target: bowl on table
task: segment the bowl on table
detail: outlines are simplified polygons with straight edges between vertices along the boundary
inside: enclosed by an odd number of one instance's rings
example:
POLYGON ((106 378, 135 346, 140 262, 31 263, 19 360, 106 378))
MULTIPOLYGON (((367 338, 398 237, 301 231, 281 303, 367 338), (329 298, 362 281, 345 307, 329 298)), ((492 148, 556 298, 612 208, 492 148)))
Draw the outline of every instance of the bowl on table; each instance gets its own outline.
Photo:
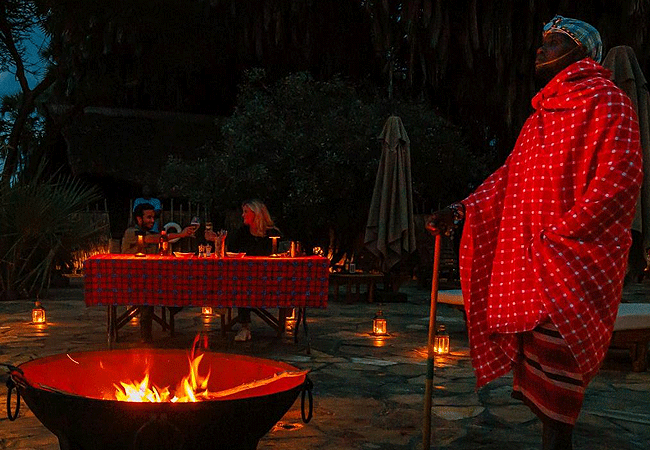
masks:
POLYGON ((241 258, 245 256, 247 254, 244 252, 225 252, 226 257, 235 258, 241 258))

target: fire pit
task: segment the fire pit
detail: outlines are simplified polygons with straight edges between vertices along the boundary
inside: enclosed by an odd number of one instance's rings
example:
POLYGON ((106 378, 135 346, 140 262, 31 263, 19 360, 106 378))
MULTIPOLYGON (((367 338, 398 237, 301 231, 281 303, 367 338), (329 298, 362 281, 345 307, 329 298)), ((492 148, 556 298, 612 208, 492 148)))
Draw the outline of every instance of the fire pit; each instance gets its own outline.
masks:
POLYGON ((33 360, 12 369, 10 374, 18 392, 42 424, 56 435, 62 450, 141 449, 255 449, 259 441, 288 410, 300 392, 310 388, 306 373, 282 362, 244 356, 206 352, 197 359, 188 358, 187 352, 179 350, 150 350, 134 349, 63 354, 33 360), (126 392, 126 385, 141 389, 143 377, 158 394, 170 385, 173 389, 188 372, 188 361, 190 366, 189 384, 201 385, 199 390, 185 398, 177 391, 164 400, 153 401, 122 401, 115 399, 126 392))

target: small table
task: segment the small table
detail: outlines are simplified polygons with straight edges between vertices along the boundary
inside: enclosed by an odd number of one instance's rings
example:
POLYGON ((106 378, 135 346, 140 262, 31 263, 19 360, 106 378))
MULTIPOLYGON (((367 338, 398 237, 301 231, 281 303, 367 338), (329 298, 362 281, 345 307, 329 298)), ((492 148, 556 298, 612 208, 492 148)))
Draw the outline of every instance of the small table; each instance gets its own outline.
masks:
POLYGON ((368 296, 368 302, 371 303, 374 301, 374 296, 375 284, 379 281, 384 282, 384 275, 376 273, 354 272, 355 273, 337 272, 330 274, 330 283, 335 287, 335 300, 338 301, 339 291, 339 284, 346 284, 346 303, 352 303, 352 286, 355 286, 354 300, 358 300, 360 296, 360 285, 364 284, 367 288, 368 296))

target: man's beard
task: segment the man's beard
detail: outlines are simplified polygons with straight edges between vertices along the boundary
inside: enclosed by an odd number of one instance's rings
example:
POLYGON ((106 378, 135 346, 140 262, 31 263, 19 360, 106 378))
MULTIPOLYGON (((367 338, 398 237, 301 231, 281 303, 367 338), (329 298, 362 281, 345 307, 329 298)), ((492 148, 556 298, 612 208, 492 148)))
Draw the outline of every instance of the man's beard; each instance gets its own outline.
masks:
POLYGON ((581 49, 578 45, 562 55, 551 60, 540 63, 535 65, 535 79, 540 88, 544 86, 549 82, 560 72, 579 59, 567 58, 575 52, 581 49))
POLYGON ((150 232, 153 227, 148 226, 143 222, 141 222, 137 225, 139 225, 140 229, 146 232, 150 232))

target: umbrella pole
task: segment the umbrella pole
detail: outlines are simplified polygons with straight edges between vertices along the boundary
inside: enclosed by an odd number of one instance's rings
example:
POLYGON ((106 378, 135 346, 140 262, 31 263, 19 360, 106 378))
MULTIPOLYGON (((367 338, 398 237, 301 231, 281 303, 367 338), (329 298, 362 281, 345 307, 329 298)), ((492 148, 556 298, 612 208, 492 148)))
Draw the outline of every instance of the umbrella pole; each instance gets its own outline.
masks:
POLYGON ((440 256, 441 237, 438 233, 435 237, 434 256, 431 295, 431 302, 429 320, 427 355, 427 368, 425 386, 424 411, 423 436, 423 450, 427 450, 430 448, 431 436, 431 415, 435 351, 434 344, 436 328, 436 317, 440 256))

